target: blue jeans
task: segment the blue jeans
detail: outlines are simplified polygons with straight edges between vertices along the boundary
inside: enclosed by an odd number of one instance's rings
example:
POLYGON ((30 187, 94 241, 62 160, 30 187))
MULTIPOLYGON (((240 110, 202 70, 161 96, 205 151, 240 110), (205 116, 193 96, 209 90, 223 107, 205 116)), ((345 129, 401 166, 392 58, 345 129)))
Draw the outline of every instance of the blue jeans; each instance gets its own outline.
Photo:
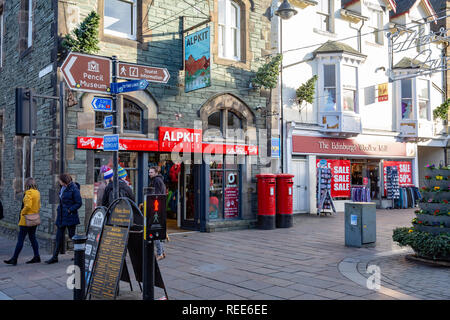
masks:
POLYGON ((39 247, 38 243, 36 239, 36 232, 37 226, 30 227, 24 226, 20 226, 19 232, 18 239, 14 253, 13 258, 17 259, 23 247, 24 241, 26 237, 27 233, 33 249, 34 255, 35 257, 39 257, 39 247))
POLYGON ((160 256, 164 253, 164 249, 163 244, 160 240, 156 240, 155 243, 157 251, 157 255, 160 256))

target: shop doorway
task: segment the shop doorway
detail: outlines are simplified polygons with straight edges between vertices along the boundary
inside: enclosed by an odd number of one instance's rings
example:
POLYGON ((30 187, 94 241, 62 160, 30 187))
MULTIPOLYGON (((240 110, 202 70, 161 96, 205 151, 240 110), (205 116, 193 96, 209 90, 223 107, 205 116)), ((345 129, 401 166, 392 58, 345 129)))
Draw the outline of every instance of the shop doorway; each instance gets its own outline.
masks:
POLYGON ((199 195, 197 195, 196 188, 198 184, 196 177, 198 174, 198 166, 191 164, 183 163, 180 175, 179 191, 181 195, 180 198, 180 208, 178 216, 179 224, 183 229, 194 230, 198 230, 199 213, 198 206, 199 202, 198 199, 199 195))
POLYGON ((294 185, 293 208, 293 213, 303 213, 308 212, 308 200, 307 181, 308 177, 307 164, 307 159, 297 159, 292 161, 294 178, 294 185))

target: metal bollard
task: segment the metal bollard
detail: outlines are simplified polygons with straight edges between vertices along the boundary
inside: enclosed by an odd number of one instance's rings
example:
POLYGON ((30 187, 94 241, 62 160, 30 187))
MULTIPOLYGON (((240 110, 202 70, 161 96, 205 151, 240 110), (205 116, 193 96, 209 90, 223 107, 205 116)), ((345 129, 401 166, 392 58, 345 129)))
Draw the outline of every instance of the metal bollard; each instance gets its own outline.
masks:
POLYGON ((154 300, 154 294, 155 272, 155 265, 154 260, 155 262, 154 249, 154 241, 152 240, 148 241, 144 240, 143 251, 143 300, 154 300))
POLYGON ((85 245, 87 238, 85 235, 75 235, 72 239, 74 243, 74 265, 78 267, 80 271, 80 280, 78 288, 75 285, 74 290, 74 300, 84 300, 85 294, 85 245))

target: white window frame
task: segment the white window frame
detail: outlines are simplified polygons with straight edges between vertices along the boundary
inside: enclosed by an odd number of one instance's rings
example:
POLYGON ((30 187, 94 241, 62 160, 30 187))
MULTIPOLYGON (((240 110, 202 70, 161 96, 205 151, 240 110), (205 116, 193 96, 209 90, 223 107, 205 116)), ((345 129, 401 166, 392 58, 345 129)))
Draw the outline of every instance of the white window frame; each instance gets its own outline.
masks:
POLYGON ((32 46, 33 28, 33 0, 28 0, 28 21, 27 44, 27 48, 29 48, 32 46))
POLYGON ((320 2, 318 11, 316 12, 318 16, 317 18, 319 22, 317 28, 321 31, 332 33, 334 28, 333 27, 332 22, 333 24, 332 18, 333 20, 332 14, 333 16, 333 0, 319 0, 320 2), (328 4, 328 9, 326 13, 324 9, 323 11, 323 6, 325 2, 328 4), (324 22, 323 19, 327 19, 324 22))
POLYGON ((358 67, 350 65, 343 64, 342 67, 341 77, 342 87, 342 111, 345 112, 351 112, 358 113, 358 67), (349 85, 346 83, 346 79, 344 79, 345 75, 344 71, 345 67, 353 68, 351 69, 354 70, 355 74, 355 83, 353 87, 353 85, 349 85), (345 110, 345 103, 344 105, 345 93, 352 90, 353 94, 353 110, 345 110))
POLYGON ((400 103, 399 108, 400 116, 400 120, 414 120, 416 119, 415 114, 415 103, 414 99, 415 91, 415 83, 414 79, 403 79, 399 81, 400 91, 400 103), (402 105, 403 99, 407 99, 411 100, 411 105, 412 109, 410 115, 412 115, 408 118, 403 118, 402 105), (402 82, 404 81, 410 81, 411 83, 411 97, 409 98, 403 98, 403 93, 402 86, 403 88, 402 82))
MULTIPOLYGON (((106 34, 118 37, 125 38, 132 40, 136 40, 137 38, 137 0, 117 0, 119 1, 131 4, 133 5, 132 12, 132 33, 130 34, 113 30, 110 30, 105 27, 103 29, 104 34, 106 34)), ((106 0, 104 0, 103 18, 104 16, 105 18, 106 0)))
MULTIPOLYGON (((323 97, 322 104, 324 107, 327 103, 329 98, 329 94, 326 94, 326 90, 329 88, 334 88, 335 97, 335 103, 333 112, 338 110, 338 84, 339 78, 338 80, 337 74, 338 64, 336 63, 324 63, 322 67, 322 71, 321 76, 323 80, 322 81, 322 91, 321 96, 323 97), (335 81, 334 87, 325 87, 325 66, 329 66, 327 65, 333 65, 334 67, 334 83, 335 81)), ((327 111, 331 111, 324 108, 323 110, 319 110, 322 112, 327 111)))
POLYGON ((241 60, 241 8, 237 2, 230 0, 218 0, 219 11, 218 16, 218 54, 220 58, 229 59, 239 61, 241 60), (231 12, 232 8, 236 10, 236 22, 231 21, 231 12), (224 17, 225 21, 221 21, 220 16, 220 11, 225 11, 224 17), (234 45, 231 45, 230 46, 233 32, 236 36, 234 45))
POLYGON ((374 43, 381 45, 385 44, 384 43, 384 35, 383 31, 384 23, 383 11, 371 9, 369 9, 371 14, 370 17, 370 27, 373 31, 374 35, 374 43))
POLYGON ((431 95, 430 88, 430 80, 421 78, 419 78, 417 82, 418 89, 420 89, 419 84, 420 83, 424 80, 427 84, 427 93, 428 97, 427 99, 420 96, 420 91, 421 90, 417 90, 417 108, 418 112, 417 115, 418 119, 425 120, 430 120, 430 93, 431 95), (425 118, 421 118, 420 113, 420 103, 421 101, 425 101, 427 105, 426 106, 426 116, 425 118))

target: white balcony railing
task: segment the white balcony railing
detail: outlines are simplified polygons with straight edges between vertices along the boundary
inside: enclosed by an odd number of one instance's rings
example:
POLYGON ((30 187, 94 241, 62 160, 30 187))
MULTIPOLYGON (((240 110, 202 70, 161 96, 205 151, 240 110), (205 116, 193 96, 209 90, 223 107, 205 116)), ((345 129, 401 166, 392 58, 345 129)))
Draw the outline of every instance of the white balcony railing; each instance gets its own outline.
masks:
POLYGON ((334 111, 330 112, 320 112, 320 123, 323 127, 322 131, 328 133, 334 133, 335 135, 352 136, 360 134, 362 131, 361 119, 360 115, 352 112, 337 112, 334 111))
POLYGON ((434 134, 434 125, 432 121, 424 120, 401 120, 399 124, 399 131, 401 136, 405 138, 425 139, 429 139, 433 138, 434 134))

